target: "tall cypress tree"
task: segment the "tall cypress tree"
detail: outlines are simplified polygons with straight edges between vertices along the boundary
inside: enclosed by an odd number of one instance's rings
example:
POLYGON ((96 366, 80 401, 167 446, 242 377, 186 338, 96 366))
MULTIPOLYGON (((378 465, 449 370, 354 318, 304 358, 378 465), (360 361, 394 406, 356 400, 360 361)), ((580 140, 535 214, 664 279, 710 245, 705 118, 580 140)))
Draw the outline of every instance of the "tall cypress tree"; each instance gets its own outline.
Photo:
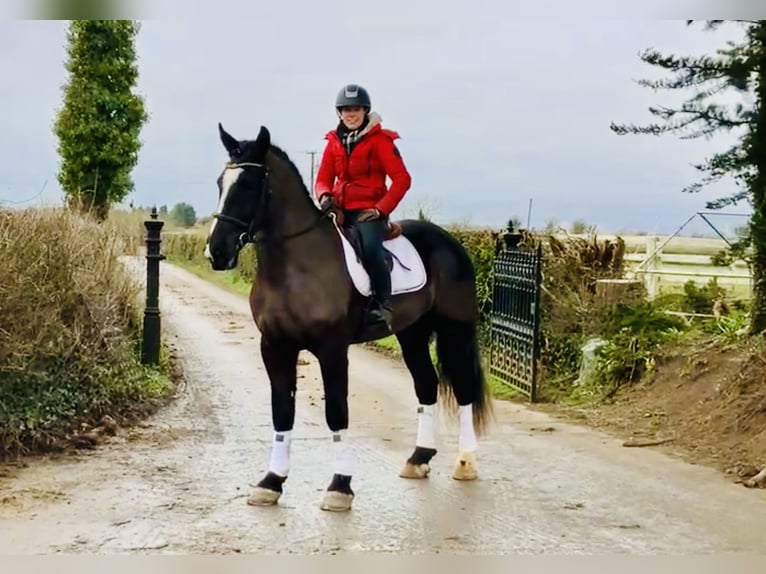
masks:
POLYGON ((68 83, 64 87, 64 103, 55 120, 54 131, 59 140, 58 150, 61 160, 58 179, 70 205, 91 213, 100 219, 105 219, 111 205, 119 202, 133 190, 131 171, 136 165, 141 144, 139 138, 140 130, 148 118, 143 99, 133 91, 138 75, 134 42, 140 26, 137 22, 121 20, 78 20, 70 23, 68 34, 68 60, 65 67, 69 73, 68 83))
MULTIPOLYGON (((707 209, 717 209, 743 201, 749 202, 753 209, 746 240, 753 253, 749 257, 754 285, 750 331, 755 334, 766 330, 766 107, 766 21, 738 21, 732 22, 744 28, 744 39, 738 43, 730 42, 711 56, 665 56, 654 50, 646 50, 639 55, 642 61, 672 73, 671 78, 656 81, 642 80, 638 84, 657 90, 662 89, 674 90, 689 89, 695 92, 678 108, 650 107, 649 111, 661 121, 645 126, 611 124, 611 129, 619 135, 676 133, 685 139, 711 136, 722 131, 741 130, 741 136, 736 144, 694 166, 704 175, 701 180, 686 187, 683 191, 693 192, 728 175, 732 177, 738 188, 733 194, 707 203, 707 209), (716 102, 716 97, 728 90, 749 96, 734 106, 728 107, 716 102)), ((727 21, 713 20, 706 23, 706 30, 714 30, 727 21)))

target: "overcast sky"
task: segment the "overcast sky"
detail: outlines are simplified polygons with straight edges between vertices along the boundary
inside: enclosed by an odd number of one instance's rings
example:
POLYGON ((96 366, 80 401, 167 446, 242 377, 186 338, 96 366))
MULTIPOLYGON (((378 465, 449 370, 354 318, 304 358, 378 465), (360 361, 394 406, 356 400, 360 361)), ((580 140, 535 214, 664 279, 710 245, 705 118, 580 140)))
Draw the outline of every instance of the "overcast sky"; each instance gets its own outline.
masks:
MULTIPOLYGON (((414 182, 398 213, 406 216, 423 204, 440 220, 499 226, 516 214, 526 222, 529 199, 533 199, 531 225, 540 226, 552 219, 562 222, 583 219, 606 231, 633 229, 671 233, 708 200, 730 190, 731 183, 692 196, 679 191, 698 177, 691 164, 729 143, 728 139, 681 141, 673 136, 617 136, 609 130, 610 121, 643 123, 651 118, 647 106, 678 101, 678 95, 656 94, 633 81, 658 74, 639 60, 638 52, 650 46, 670 53, 708 53, 741 33, 733 27, 714 34, 678 21, 515 20, 503 16, 505 2, 494 0, 493 9, 449 8, 455 1, 440 3, 440 13, 413 2, 408 13, 336 11, 317 1, 301 8, 302 21, 289 22, 297 9, 276 2, 254 22, 231 17, 220 21, 144 21, 137 42, 140 70, 139 89, 152 116, 142 131, 143 146, 135 173, 135 204, 191 202, 199 216, 211 214, 218 198, 215 183, 226 157, 217 135, 218 120, 238 138, 254 137, 263 123, 309 179, 311 150, 322 153, 325 132, 335 126, 334 97, 344 82, 359 82, 368 89, 385 126, 400 132, 399 146, 414 182)), ((65 77, 66 21, 2 21, 0 25, 0 201, 20 206, 59 202, 62 194, 56 180, 58 159, 52 125, 65 77)), ((732 211, 746 212, 745 204, 732 211)))

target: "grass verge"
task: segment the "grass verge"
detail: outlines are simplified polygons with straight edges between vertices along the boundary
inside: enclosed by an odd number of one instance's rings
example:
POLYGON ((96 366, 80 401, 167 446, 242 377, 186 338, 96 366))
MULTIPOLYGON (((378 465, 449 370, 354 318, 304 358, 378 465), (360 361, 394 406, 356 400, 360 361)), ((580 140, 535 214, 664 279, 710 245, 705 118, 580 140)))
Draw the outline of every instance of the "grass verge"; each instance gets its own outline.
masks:
POLYGON ((188 271, 198 277, 204 280, 215 284, 224 288, 233 293, 248 296, 251 289, 251 283, 242 277, 240 273, 235 270, 219 271, 213 271, 208 264, 203 264, 182 260, 178 260, 168 258, 169 262, 188 271))

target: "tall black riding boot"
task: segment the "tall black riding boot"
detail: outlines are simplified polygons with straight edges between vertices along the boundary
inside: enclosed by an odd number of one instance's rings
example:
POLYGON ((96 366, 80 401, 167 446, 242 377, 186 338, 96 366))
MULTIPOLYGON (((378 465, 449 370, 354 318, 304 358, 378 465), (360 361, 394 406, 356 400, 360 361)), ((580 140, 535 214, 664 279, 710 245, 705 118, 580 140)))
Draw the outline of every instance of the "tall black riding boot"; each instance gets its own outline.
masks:
POLYGON ((392 305, 390 299, 381 301, 374 297, 371 301, 371 308, 367 318, 370 325, 373 325, 380 322, 385 322, 390 332, 392 329, 392 324, 393 314, 392 305))
POLYGON ((392 331, 393 311, 391 300, 391 277, 384 265, 385 272, 370 276, 373 281, 373 298, 371 302, 372 306, 369 317, 371 323, 376 323, 380 321, 385 322, 389 330, 392 331))
POLYGON ((386 221, 382 219, 377 219, 356 224, 360 234, 366 269, 370 277, 373 293, 372 307, 368 316, 368 323, 385 322, 390 330, 392 322, 391 287, 391 276, 386 262, 385 255, 382 245, 386 231, 386 221))

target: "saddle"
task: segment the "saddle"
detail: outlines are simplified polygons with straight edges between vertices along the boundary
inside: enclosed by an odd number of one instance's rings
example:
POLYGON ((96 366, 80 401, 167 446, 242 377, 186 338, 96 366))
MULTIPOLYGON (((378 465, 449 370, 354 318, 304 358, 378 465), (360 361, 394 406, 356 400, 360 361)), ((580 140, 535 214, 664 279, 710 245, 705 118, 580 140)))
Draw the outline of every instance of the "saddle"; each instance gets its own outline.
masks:
MULTIPOLYGON (((352 246, 358 258, 361 260, 362 258, 361 240, 358 231, 355 226, 348 226, 345 225, 338 227, 352 246)), ((394 239, 399 236, 402 232, 401 226, 397 223, 389 221, 387 227, 387 232, 384 237, 384 241, 388 241, 394 239)), ((393 269, 393 257, 390 251, 388 251, 384 244, 385 259, 389 274, 393 269)))
MULTIPOLYGON (((426 286, 428 277, 424 263, 416 248, 407 238, 400 224, 388 222, 383 240, 384 260, 391 278, 391 295, 417 292, 426 286)), ((369 340, 369 337, 388 334, 388 329, 385 324, 376 322, 371 326, 368 321, 375 302, 372 297, 374 290, 366 267, 363 263, 360 235, 356 226, 341 226, 336 223, 335 228, 340 238, 348 274, 353 286, 359 294, 368 299, 366 312, 361 315, 359 328, 368 333, 364 337, 359 334, 359 340, 369 340), (370 328, 374 331, 365 331, 370 328)))

